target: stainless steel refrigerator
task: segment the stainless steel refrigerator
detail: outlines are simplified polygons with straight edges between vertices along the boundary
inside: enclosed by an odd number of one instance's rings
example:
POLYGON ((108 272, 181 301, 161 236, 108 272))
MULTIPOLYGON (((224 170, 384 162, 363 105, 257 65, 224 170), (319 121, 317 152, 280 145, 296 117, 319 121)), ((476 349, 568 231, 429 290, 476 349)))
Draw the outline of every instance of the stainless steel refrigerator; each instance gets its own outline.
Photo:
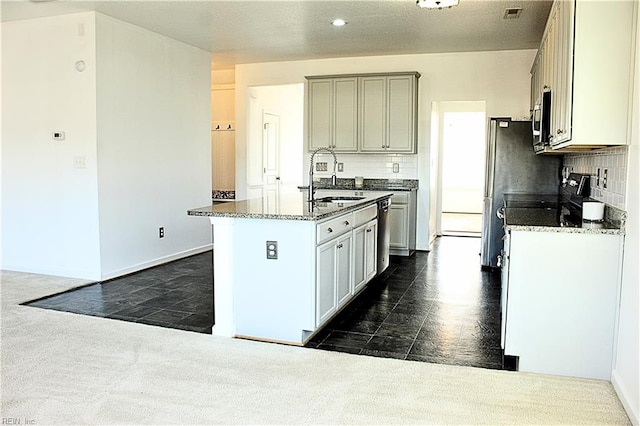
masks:
POLYGON ((514 121, 508 118, 490 118, 486 151, 485 181, 481 254, 481 266, 497 268, 497 258, 503 246, 504 229, 502 220, 497 216, 496 211, 503 206, 503 193, 554 194, 560 192, 562 157, 554 155, 536 155, 533 148, 533 137, 530 121, 514 121))

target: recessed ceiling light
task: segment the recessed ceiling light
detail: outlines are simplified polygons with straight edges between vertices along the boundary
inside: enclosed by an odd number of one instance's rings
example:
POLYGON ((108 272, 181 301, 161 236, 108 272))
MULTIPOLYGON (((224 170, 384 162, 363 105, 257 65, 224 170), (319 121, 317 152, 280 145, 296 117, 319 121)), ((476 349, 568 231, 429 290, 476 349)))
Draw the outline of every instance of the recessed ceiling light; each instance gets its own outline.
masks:
POLYGON ((339 18, 334 20, 330 23, 334 26, 339 27, 345 26, 348 23, 344 20, 339 18))
POLYGON ((431 9, 438 9, 449 8, 458 5, 459 0, 417 0, 417 5, 422 8, 431 9))

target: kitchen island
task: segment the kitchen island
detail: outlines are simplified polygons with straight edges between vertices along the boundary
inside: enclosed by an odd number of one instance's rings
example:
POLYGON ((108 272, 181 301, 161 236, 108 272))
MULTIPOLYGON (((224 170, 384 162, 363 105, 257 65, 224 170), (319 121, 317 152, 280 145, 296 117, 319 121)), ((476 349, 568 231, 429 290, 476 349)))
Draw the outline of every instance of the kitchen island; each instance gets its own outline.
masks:
POLYGON ((209 216, 213 229, 214 253, 214 289, 215 323, 212 334, 224 336, 249 338, 291 344, 302 345, 356 296, 376 274, 377 228, 377 202, 391 198, 391 192, 370 192, 360 197, 336 197, 318 190, 314 202, 308 202, 304 192, 283 193, 274 199, 260 198, 225 203, 188 210, 190 216, 209 216))

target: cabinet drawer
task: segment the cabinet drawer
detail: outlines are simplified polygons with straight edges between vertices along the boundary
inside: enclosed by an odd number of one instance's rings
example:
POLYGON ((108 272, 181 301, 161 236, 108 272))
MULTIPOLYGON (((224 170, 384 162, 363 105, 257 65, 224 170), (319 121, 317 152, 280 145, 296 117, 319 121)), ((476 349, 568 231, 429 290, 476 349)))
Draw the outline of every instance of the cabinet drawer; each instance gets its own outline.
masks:
POLYGON ((372 204, 372 205, 356 211, 353 214, 353 226, 356 227, 367 222, 372 219, 377 218, 377 204, 372 204))
POLYGON ((317 225, 317 237, 316 244, 320 244, 338 236, 352 229, 353 221, 353 213, 348 213, 337 218, 326 221, 317 225))
POLYGON ((392 197, 391 198, 391 203, 394 204, 408 204, 409 198, 409 193, 404 192, 402 193, 394 193, 392 197))

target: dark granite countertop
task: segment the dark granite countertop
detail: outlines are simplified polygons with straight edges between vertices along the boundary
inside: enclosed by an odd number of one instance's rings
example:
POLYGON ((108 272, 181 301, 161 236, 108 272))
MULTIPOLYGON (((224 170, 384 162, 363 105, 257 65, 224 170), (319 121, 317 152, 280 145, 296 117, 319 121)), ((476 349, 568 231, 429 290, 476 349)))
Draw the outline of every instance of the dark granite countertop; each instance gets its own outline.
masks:
POLYGON ((625 212, 610 206, 605 206, 605 220, 601 222, 582 221, 581 223, 572 223, 565 218, 558 195, 554 194, 505 194, 504 198, 505 210, 505 230, 543 232, 558 232, 624 235, 624 224, 625 212))
MULTIPOLYGON (((390 197, 392 193, 388 191, 378 191, 366 192, 362 199, 355 201, 331 203, 327 202, 320 202, 308 203, 305 192, 296 191, 280 194, 276 203, 260 198, 223 202, 188 210, 187 215, 195 216, 265 219, 314 221, 328 218, 352 211, 390 197)), ((316 199, 322 198, 322 194, 316 193, 316 199)))

